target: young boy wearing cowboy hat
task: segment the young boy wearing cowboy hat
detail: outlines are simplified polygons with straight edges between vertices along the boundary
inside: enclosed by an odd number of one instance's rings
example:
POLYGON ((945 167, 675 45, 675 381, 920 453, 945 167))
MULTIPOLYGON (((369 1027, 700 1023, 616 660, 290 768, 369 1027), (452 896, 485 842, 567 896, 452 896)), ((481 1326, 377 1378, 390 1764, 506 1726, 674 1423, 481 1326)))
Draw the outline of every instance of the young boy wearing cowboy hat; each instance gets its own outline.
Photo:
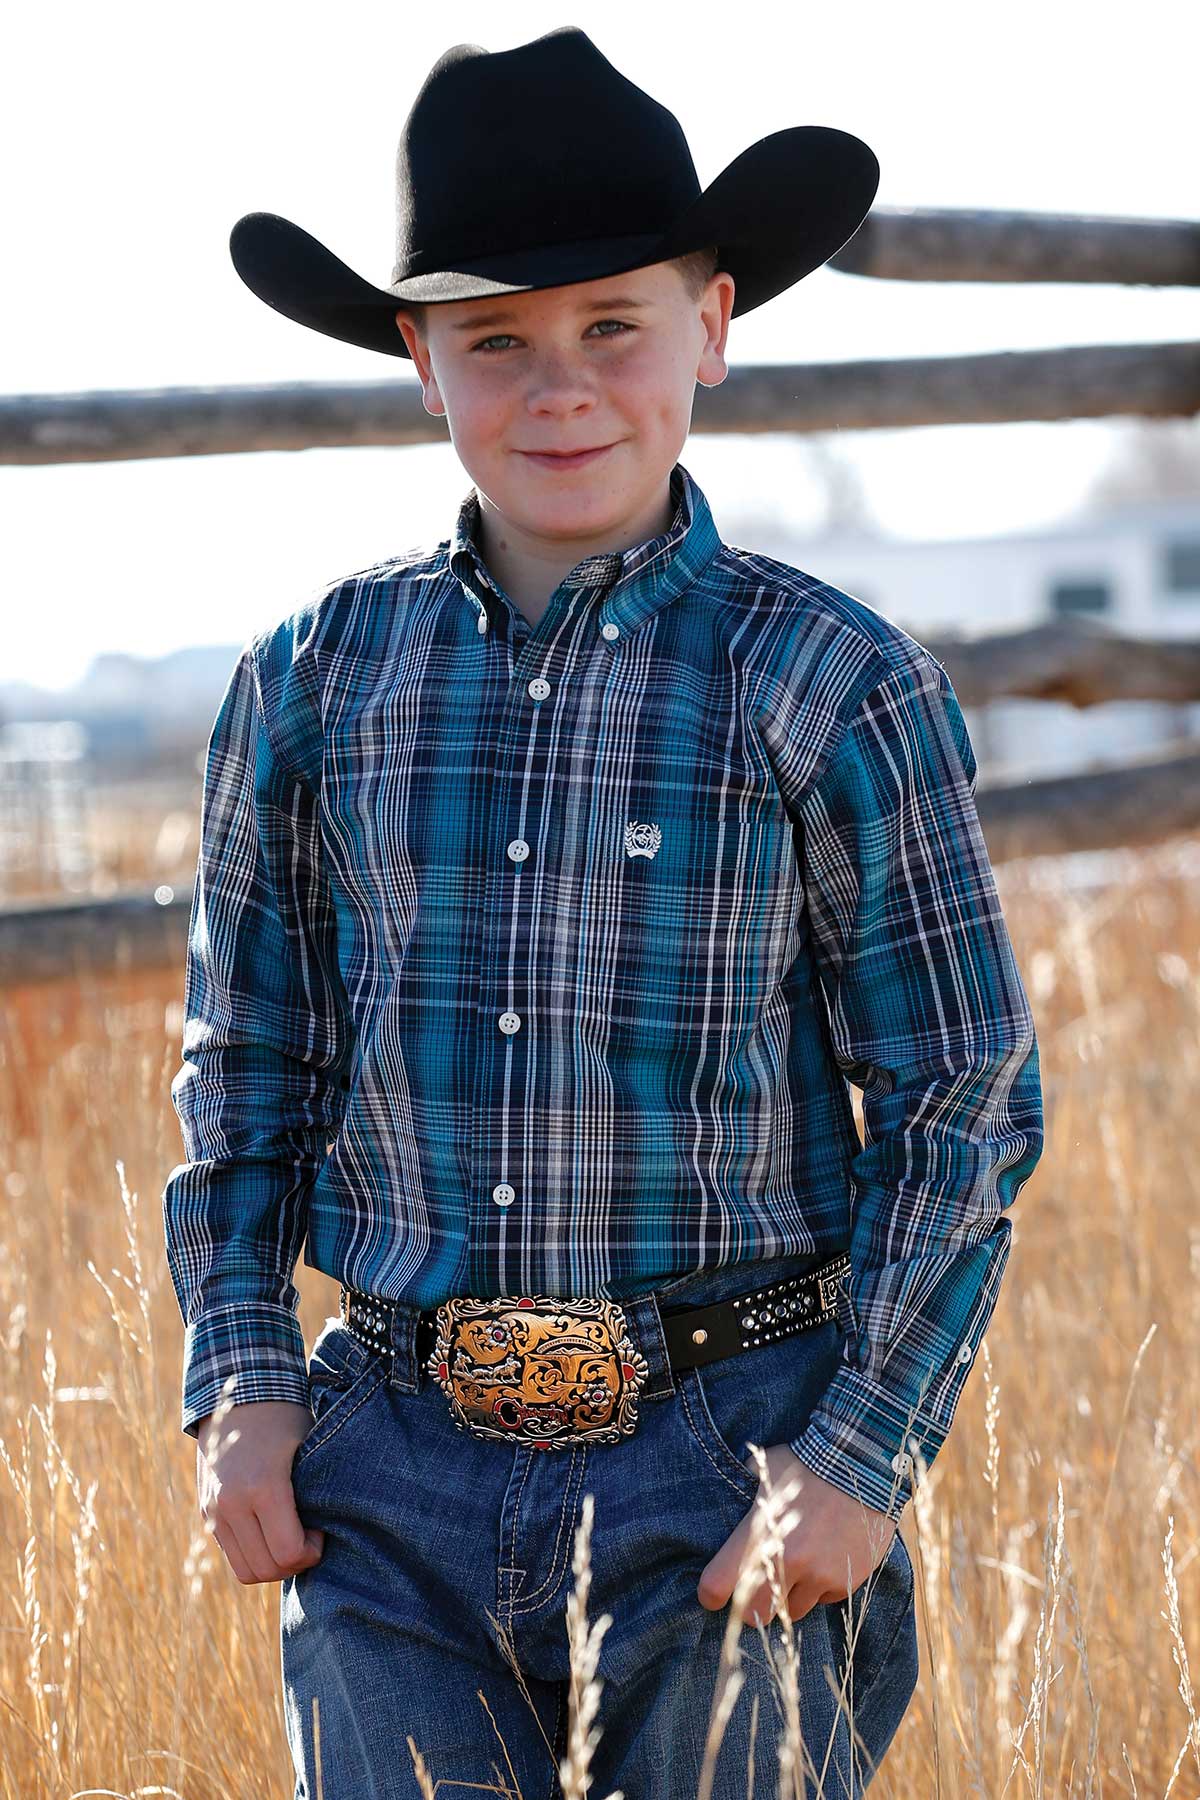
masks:
MULTIPOLYGON (((762 1446, 771 1481, 797 1480, 799 1520, 785 1537, 783 1589, 799 1652, 799 1722, 825 1791, 862 1792, 907 1708, 918 1674, 912 1563, 896 1527, 918 1471, 943 1445, 1008 1259, 1011 1206, 1043 1147, 1038 1046, 974 808, 975 757, 946 671, 900 628, 817 577, 721 540, 703 492, 679 462, 696 388, 725 378, 728 324, 824 264, 867 216, 879 179, 875 155, 846 132, 805 125, 760 138, 702 191, 680 125, 571 26, 504 52, 457 44, 433 66, 404 124, 396 162, 396 264, 377 288, 277 214, 246 214, 230 237, 235 268, 261 300, 313 330, 411 361, 473 484, 443 541, 342 577, 243 648, 209 744, 181 1067, 172 1087, 187 1155, 163 1191, 169 1261, 186 1324, 183 1429, 197 1438, 200 1502, 239 1581, 280 1580, 285 1717, 300 1793, 340 1796, 416 1794, 407 1736, 439 1780, 487 1781, 498 1729, 521 1794, 552 1793, 565 1742, 570 1674, 564 1614, 582 1495, 595 1500, 590 1614, 606 1613, 596 1792, 695 1794, 731 1595, 749 1538, 762 1446), (291 1277, 299 1253, 340 1282, 340 1306, 306 1359, 291 1277), (864 1088, 865 1146, 855 1130, 846 1081, 864 1088)), ((777 1791, 771 1672, 752 1656, 717 1756, 714 1800, 745 1794, 752 1696, 763 1794, 777 1791)), ((747 1620, 770 1618, 766 1583, 749 1598, 747 1620)))

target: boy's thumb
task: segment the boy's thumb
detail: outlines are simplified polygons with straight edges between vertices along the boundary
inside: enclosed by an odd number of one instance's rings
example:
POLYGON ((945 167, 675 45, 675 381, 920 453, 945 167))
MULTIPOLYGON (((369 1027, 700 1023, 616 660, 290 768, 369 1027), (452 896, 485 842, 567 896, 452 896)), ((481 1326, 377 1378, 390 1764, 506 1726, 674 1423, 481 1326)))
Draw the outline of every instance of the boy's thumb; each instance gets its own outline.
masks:
POLYGON ((304 1531, 305 1545, 308 1552, 310 1564, 319 1562, 323 1553, 325 1534, 321 1528, 305 1527, 304 1531))

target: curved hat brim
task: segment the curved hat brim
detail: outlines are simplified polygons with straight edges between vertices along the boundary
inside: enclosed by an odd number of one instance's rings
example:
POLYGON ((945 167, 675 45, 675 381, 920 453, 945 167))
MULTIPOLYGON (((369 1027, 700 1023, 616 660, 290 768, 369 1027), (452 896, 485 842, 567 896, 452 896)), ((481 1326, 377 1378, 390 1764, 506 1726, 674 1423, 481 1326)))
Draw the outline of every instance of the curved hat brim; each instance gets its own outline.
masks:
POLYGON ((870 148, 854 135, 832 128, 802 125, 772 133, 744 149, 662 234, 641 234, 510 251, 465 261, 459 268, 415 276, 382 288, 364 279, 307 231, 278 214, 260 211, 243 215, 232 228, 228 248, 238 275, 257 297, 287 318, 336 339, 389 355, 409 357, 394 315, 407 299, 431 304, 537 290, 614 275, 716 244, 721 267, 735 277, 734 317, 754 309, 821 266, 854 235, 869 211, 879 184, 879 164, 870 148))

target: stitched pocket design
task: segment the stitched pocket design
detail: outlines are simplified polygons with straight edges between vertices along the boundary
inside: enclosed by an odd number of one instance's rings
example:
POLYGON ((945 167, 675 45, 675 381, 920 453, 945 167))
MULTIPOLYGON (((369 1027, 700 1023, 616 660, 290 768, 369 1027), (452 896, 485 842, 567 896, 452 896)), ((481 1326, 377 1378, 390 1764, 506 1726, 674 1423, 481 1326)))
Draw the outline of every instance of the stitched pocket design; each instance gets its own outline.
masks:
POLYGON ((708 1465, 736 1486, 749 1503, 758 1493, 758 1477, 747 1447, 752 1442, 765 1448, 798 1437, 832 1376, 839 1360, 840 1333, 832 1320, 812 1330, 675 1373, 680 1409, 693 1438, 705 1452, 708 1465))
MULTIPOLYGON (((680 1404, 692 1434, 715 1467, 751 1502, 758 1492, 758 1478, 748 1461, 744 1462, 717 1425, 710 1408, 700 1369, 692 1368, 676 1372, 675 1379, 680 1391, 680 1404)), ((752 1441, 761 1441, 751 1432, 746 1435, 752 1441)))

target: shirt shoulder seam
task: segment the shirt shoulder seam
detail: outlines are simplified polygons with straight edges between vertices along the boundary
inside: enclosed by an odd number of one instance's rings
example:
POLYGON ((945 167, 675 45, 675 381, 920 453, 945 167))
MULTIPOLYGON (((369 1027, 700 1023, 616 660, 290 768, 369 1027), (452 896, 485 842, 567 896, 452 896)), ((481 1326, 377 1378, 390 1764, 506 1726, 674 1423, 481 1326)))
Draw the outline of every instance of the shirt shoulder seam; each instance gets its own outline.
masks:
POLYGON ((799 804, 802 810, 815 796, 825 776, 845 746, 850 736, 864 721, 863 703, 873 693, 897 677, 905 676, 918 669, 930 674, 941 691, 945 672, 940 663, 921 647, 917 646, 916 654, 910 654, 901 659, 880 650, 883 666, 865 672, 866 678, 855 684, 852 700, 847 704, 844 716, 836 732, 831 737, 805 793, 799 804))
POLYGON ((250 639, 242 654, 248 655, 254 689, 255 707, 257 718, 273 760, 288 779, 302 787, 315 799, 316 795, 302 772, 291 765, 274 739, 266 705, 259 661, 259 656, 273 633, 272 628, 256 634, 250 639))

